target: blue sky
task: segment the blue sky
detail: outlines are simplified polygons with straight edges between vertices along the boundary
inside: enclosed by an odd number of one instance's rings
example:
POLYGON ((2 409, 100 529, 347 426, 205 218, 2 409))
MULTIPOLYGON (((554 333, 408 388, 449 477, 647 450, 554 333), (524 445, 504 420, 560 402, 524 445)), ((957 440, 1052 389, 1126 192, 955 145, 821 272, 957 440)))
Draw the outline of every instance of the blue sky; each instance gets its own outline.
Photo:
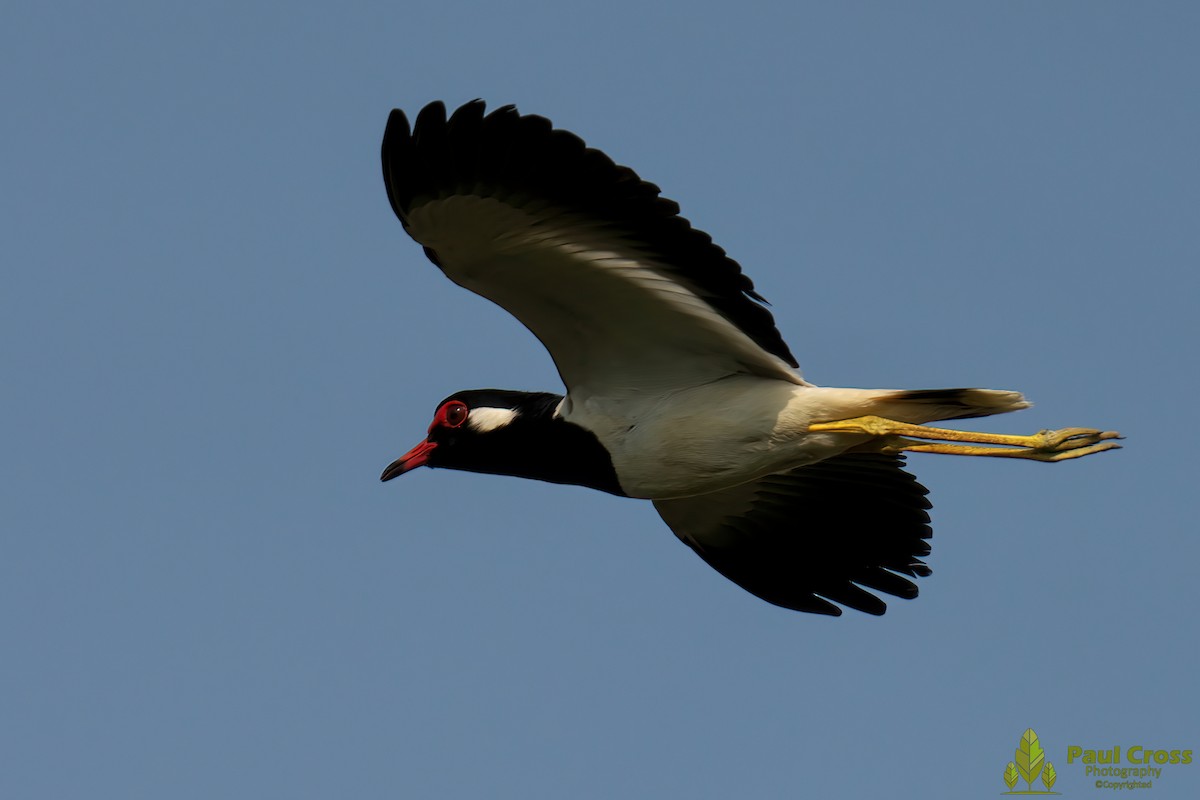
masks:
MULTIPOLYGON (((5 10, 0 36, 3 291, 0 296, 4 463, 0 572, 0 796, 17 798, 406 797, 992 797, 1023 730, 1036 729, 1066 795, 1103 796, 1066 748, 1199 748, 1195 419, 1200 186, 1197 7, 1187 3, 923 4, 489 3, 201 4, 40 4, 5 10), (424 470, 380 486, 379 470, 422 436, 438 399, 461 388, 560 389, 550 359, 515 320, 443 279, 393 219, 379 176, 378 147, 388 110, 478 98, 545 115, 659 184, 752 275, 809 379, 824 385, 903 387, 981 386, 1025 391, 1035 408, 978 426, 1014 433, 1079 424, 1119 429, 1127 449, 1059 466, 917 455, 909 463, 934 500, 933 575, 883 617, 822 618, 774 609, 726 582, 675 540, 648 504, 529 481, 424 470)), ((1197 796, 1200 765, 1170 767, 1154 782, 1154 799, 1197 796)))

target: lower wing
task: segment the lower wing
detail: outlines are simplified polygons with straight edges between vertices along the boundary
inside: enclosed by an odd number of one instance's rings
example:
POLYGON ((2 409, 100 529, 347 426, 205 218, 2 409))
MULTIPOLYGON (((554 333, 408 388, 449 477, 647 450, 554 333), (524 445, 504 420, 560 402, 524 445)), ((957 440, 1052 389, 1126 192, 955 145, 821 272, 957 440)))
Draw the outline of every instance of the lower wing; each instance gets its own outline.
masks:
POLYGON ((657 510, 675 534, 721 574, 766 601, 789 609, 837 616, 842 611, 835 603, 880 616, 887 605, 867 588, 910 600, 919 594, 915 583, 903 576, 924 577, 931 571, 920 559, 931 552, 927 490, 902 468, 904 457, 878 454, 847 454, 707 495, 653 502, 657 510))

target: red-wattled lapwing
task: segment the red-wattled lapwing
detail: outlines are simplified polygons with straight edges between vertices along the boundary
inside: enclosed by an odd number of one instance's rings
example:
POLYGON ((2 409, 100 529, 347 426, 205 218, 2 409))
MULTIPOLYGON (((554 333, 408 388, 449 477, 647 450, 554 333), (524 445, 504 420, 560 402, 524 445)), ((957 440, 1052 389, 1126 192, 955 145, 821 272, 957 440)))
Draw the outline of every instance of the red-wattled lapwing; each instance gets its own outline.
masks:
POLYGON ((458 391, 438 404, 427 438, 383 471, 384 482, 423 465, 586 486, 617 495, 649 499, 674 533, 720 573, 766 601, 795 610, 838 615, 838 603, 873 614, 884 614, 886 604, 866 588, 910 599, 919 593, 911 578, 930 574, 921 558, 930 554, 927 490, 902 469, 904 451, 1059 461, 1115 448, 1117 433, 1075 428, 1020 437, 929 428, 923 423, 1004 413, 1029 407, 1020 393, 972 388, 907 391, 818 387, 806 382, 751 281, 709 236, 693 228, 656 186, 539 116, 522 116, 510 105, 485 115, 483 102, 474 100, 448 117, 440 101, 424 107, 412 127, 399 109, 390 115, 382 145, 383 175, 391 205, 407 231, 450 280, 504 307, 546 346, 566 387, 567 395, 497 390, 458 391))

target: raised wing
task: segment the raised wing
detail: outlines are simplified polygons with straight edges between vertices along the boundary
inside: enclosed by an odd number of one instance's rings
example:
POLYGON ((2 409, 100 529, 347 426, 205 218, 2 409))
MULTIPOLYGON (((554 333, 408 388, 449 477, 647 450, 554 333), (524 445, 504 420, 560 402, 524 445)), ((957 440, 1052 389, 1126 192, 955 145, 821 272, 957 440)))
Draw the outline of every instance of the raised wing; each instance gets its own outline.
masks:
POLYGON ((660 515, 677 536, 720 573, 762 599, 790 609, 839 616, 837 603, 879 616, 886 611, 886 603, 863 587, 911 600, 919 594, 915 583, 902 576, 923 577, 931 572, 920 559, 930 553, 927 490, 902 469, 903 456, 851 453, 712 494, 653 502, 660 515))
POLYGON ((460 107, 448 121, 443 104, 434 102, 421 111, 412 130, 402 111, 392 111, 382 144, 383 176, 393 208, 409 233, 451 280, 497 303, 523 322, 547 348, 571 393, 601 395, 630 394, 704 382, 743 372, 801 383, 794 360, 751 281, 709 236, 692 228, 675 203, 659 196, 659 189, 539 116, 522 116, 510 105, 484 115, 484 103, 475 101, 460 107))

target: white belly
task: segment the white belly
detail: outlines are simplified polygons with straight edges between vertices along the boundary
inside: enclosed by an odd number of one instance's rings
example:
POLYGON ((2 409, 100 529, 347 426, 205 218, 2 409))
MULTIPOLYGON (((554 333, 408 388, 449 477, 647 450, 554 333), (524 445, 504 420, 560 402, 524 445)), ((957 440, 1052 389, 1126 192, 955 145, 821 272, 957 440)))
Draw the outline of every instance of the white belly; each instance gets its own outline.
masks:
POLYGON ((734 376, 713 383, 679 391, 650 400, 569 397, 562 406, 563 417, 594 432, 609 453, 623 490, 633 498, 666 499, 706 493, 744 483, 764 475, 804 465, 834 456, 867 439, 861 435, 807 433, 810 422, 854 416, 850 409, 861 390, 826 389, 749 376, 734 376))

